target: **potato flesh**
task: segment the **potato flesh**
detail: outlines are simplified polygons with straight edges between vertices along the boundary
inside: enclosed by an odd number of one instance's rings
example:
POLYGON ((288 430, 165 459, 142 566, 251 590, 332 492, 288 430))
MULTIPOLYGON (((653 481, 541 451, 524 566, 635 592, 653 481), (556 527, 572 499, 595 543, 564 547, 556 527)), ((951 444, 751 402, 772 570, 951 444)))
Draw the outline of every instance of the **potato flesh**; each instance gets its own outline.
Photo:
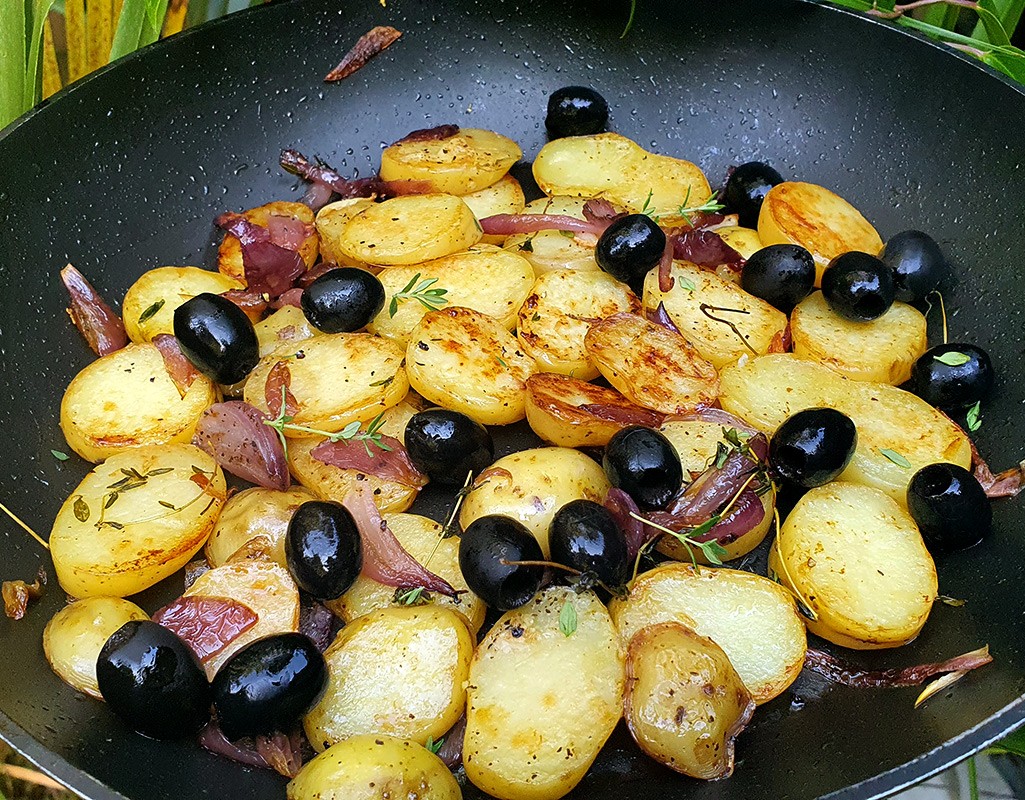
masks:
POLYGON ((438 757, 415 742, 377 735, 363 735, 352 737, 336 744, 307 763, 287 786, 287 800, 450 800, 461 800, 461 792, 454 776, 438 757))
POLYGON ((549 553, 548 538, 549 526, 557 510, 572 500, 585 499, 601 503, 611 486, 600 465, 579 451, 557 447, 524 450, 499 459, 487 470, 479 475, 460 508, 460 524, 464 529, 477 518, 490 514, 506 515, 523 523, 537 539, 547 558, 549 553))
POLYGON ((290 519, 301 503, 316 499, 312 493, 300 486, 294 486, 285 491, 278 491, 261 487, 250 488, 233 495, 224 506, 205 547, 206 558, 212 567, 218 567, 231 560, 234 555, 249 543, 257 543, 271 560, 286 568, 284 541, 290 519))
POLYGON ((971 450, 968 438, 954 423, 915 395, 885 384, 849 380, 827 367, 785 353, 759 357, 725 370, 721 377, 720 401, 724 409, 744 419, 769 435, 790 415, 807 408, 831 406, 853 419, 858 432, 858 442, 853 458, 839 479, 878 488, 903 504, 908 483, 917 470, 931 463, 948 462, 970 469, 971 450), (882 450, 894 451, 910 463, 911 467, 903 467, 886 456, 882 450))
POLYGON ((797 305, 790 318, 794 355, 824 364, 852 379, 899 385, 910 379, 912 366, 928 347, 925 316, 912 306, 897 301, 878 319, 868 322, 854 322, 842 318, 829 307, 821 292, 815 292, 797 305))
POLYGON ((727 655, 756 702, 761 704, 779 695, 796 679, 802 668, 807 645, 805 627, 790 593, 774 581, 752 573, 723 568, 695 568, 690 564, 673 563, 662 565, 640 575, 632 582, 627 599, 612 599, 608 609, 625 644, 642 628, 664 622, 677 622, 714 641, 727 655))
POLYGON ((435 605, 390 607, 371 612, 346 625, 324 655, 330 672, 327 688, 320 702, 305 716, 304 726, 310 742, 318 752, 348 737, 363 734, 381 734, 409 739, 424 745, 429 738, 440 739, 462 715, 465 701, 465 686, 474 645, 461 614, 435 605))
POLYGON ((744 259, 748 259, 756 252, 764 247, 757 230, 738 226, 728 226, 715 228, 715 233, 730 247, 739 253, 744 259))
POLYGON ((79 598, 98 596, 123 597, 142 591, 182 568, 204 544, 215 523, 225 499, 226 489, 223 473, 210 456, 190 444, 173 444, 141 448, 112 457, 88 474, 59 510, 48 542, 59 582, 68 595, 79 598), (116 492, 116 485, 126 477, 122 469, 144 474, 146 484, 130 491, 116 492))
POLYGON ((354 217, 374 204, 374 200, 369 198, 352 198, 341 200, 324 206, 317 213, 315 222, 320 241, 320 250, 323 261, 341 266, 362 266, 362 262, 347 256, 341 249, 342 234, 347 223, 354 217))
POLYGON ((792 587, 818 618, 806 621, 810 631, 841 646, 864 649, 902 646, 915 638, 925 624, 938 591, 936 568, 911 516, 889 496, 873 488, 837 481, 809 491, 800 499, 784 523, 770 556, 770 567, 784 584, 792 587))
MULTIPOLYGON (((242 216, 254 224, 267 228, 270 216, 279 216, 298 220, 310 227, 310 233, 303 241, 297 251, 307 268, 315 264, 319 251, 319 244, 314 223, 314 215, 310 208, 301 203, 276 201, 243 212, 242 216)), ((226 233, 218 251, 218 271, 245 284, 244 264, 239 239, 232 234, 226 233)))
POLYGON ((630 641, 626 663, 627 689, 624 706, 626 722, 634 739, 645 753, 669 768, 695 778, 710 780, 728 777, 734 769, 734 738, 745 728, 754 712, 755 703, 724 651, 711 640, 678 623, 669 622, 642 628, 630 641))
POLYGON ((281 348, 294 346, 295 350, 301 349, 299 343, 311 338, 320 332, 308 322, 301 309, 291 305, 285 305, 254 325, 259 345, 260 356, 264 357, 281 348))
POLYGON ((443 139, 397 142, 382 151, 380 177, 387 181, 416 181, 429 183, 436 192, 464 195, 484 189, 498 182, 522 156, 522 151, 515 141, 493 131, 467 128, 443 139))
MULTIPOLYGON (((514 234, 506 238, 505 247, 518 253, 531 262, 538 276, 550 271, 566 269, 595 272, 600 271, 594 256, 595 237, 569 235, 557 230, 542 230, 534 233, 514 234)), ((545 214, 570 216, 581 220, 585 219, 582 209, 588 198, 559 196, 547 197, 532 201, 523 208, 523 214, 545 214)))
MULTIPOLYGON (((523 191, 518 181, 510 175, 505 175, 502 179, 490 186, 462 196, 463 201, 468 205, 478 221, 499 214, 517 214, 523 211, 526 202, 523 191)), ((481 241, 488 244, 503 245, 507 236, 485 234, 481 241)))
POLYGON ((187 266, 179 267, 167 266, 145 271, 127 291, 122 306, 122 317, 129 339, 135 343, 148 342, 160 334, 174 335, 173 318, 175 309, 190 299, 202 293, 220 294, 233 289, 242 288, 242 283, 226 275, 197 267, 187 266))
POLYGON ((592 592, 577 593, 571 589, 556 586, 540 593, 526 605, 503 615, 478 646, 471 665, 467 693, 467 719, 462 758, 467 776, 479 789, 497 798, 512 800, 553 800, 566 794, 581 780, 621 716, 624 691, 624 662, 617 636, 606 609, 592 592), (576 627, 567 635, 560 627, 560 616, 568 603, 576 613, 576 627))
POLYGON ((73 688, 98 699, 102 699, 96 676, 96 664, 101 649, 111 635, 129 621, 149 619, 147 613, 130 601, 113 597, 91 597, 74 602, 58 611, 45 627, 42 640, 44 653, 50 666, 61 679, 73 688))

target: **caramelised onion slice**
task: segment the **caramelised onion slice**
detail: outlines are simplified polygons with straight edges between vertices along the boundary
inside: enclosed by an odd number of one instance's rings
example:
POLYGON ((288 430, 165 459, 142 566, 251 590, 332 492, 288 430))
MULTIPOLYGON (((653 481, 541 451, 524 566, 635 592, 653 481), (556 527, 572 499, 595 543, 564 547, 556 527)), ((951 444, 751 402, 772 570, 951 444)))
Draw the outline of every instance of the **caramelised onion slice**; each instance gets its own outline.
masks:
POLYGON ((582 220, 572 216, 560 214, 498 214, 479 220, 484 234, 501 236, 524 233, 533 233, 545 230, 556 230, 580 233, 588 233, 598 236, 608 227, 609 222, 602 220, 582 220))
POLYGON ((651 322, 658 324, 675 333, 683 335, 672 320, 665 308, 664 303, 660 301, 655 309, 646 308, 645 313, 645 317, 651 322))
POLYGON ((326 440, 311 451, 312 458, 325 464, 343 469, 353 469, 363 473, 419 489, 428 483, 426 476, 419 472, 409 458, 407 450, 400 440, 381 434, 380 441, 388 450, 355 439, 334 441, 326 440))
MULTIPOLYGON (((742 491, 721 520, 704 533, 692 537, 693 541, 702 542, 714 541, 723 546, 736 541, 760 525, 765 518, 766 510, 757 493, 749 488, 742 491)), ((665 512, 654 511, 644 515, 654 523, 675 530, 685 531, 686 527, 693 527, 692 524, 681 525, 679 517, 665 512)))
MULTIPOLYGON (((666 526, 675 529, 681 526, 695 527, 704 523, 715 514, 738 493, 757 467, 749 457, 735 450, 727 458, 721 468, 711 467, 686 488, 682 494, 672 502, 665 511, 673 520, 673 524, 666 526)), ((764 459, 767 452, 767 445, 763 433, 748 438, 748 445, 757 458, 764 459)))
POLYGON ((273 214, 268 217, 267 228, 269 239, 272 243, 290 250, 297 251, 300 247, 311 234, 311 228, 301 220, 294 217, 277 214, 273 214))
POLYGON ((287 735, 278 731, 271 735, 252 738, 244 737, 233 742, 227 739, 215 720, 208 723, 199 733, 199 743, 204 749, 233 761, 254 767, 272 769, 289 778, 297 774, 302 764, 302 738, 298 730, 287 735))
POLYGON ((180 395, 184 396, 193 383, 201 375, 180 349, 177 339, 171 334, 159 334, 153 338, 152 342, 161 354, 168 375, 176 387, 180 395))
POLYGON ((258 619, 257 615, 250 607, 230 598, 195 595, 179 597, 156 612, 152 619, 175 633, 186 642, 203 662, 220 652, 239 636, 254 625, 258 619))
MULTIPOLYGON (((297 252, 274 242, 269 229, 255 224, 239 214, 229 212, 218 216, 216 225, 237 238, 240 244, 247 288, 253 291, 268 294, 273 299, 291 288, 296 279, 306 271, 305 262, 297 252)), ((291 242, 294 237, 290 233, 286 240, 291 242)), ((283 233, 284 227, 278 233, 283 233)))
POLYGON ((229 401, 213 405, 201 414, 192 443, 211 455, 221 467, 239 477, 269 489, 286 490, 290 483, 285 452, 281 442, 272 429, 263 422, 268 418, 256 408, 242 401, 229 401))
POLYGON ((657 532, 645 527, 641 521, 635 517, 640 515, 640 509, 630 496, 619 488, 611 488, 605 498, 604 505, 612 514, 618 526, 626 538, 630 560, 634 559, 640 550, 657 532))
POLYGON ((820 650, 807 648, 804 665, 809 669, 833 682, 856 688, 894 688, 915 686, 936 675, 957 672, 966 672, 988 664, 993 660, 987 646, 944 661, 884 670, 865 670, 845 662, 835 656, 820 650))
MULTIPOLYGON (((720 408, 704 408, 689 414, 666 416, 665 422, 678 421, 699 421, 715 423, 727 429, 734 429, 739 432, 747 434, 752 437, 758 434, 757 430, 744 420, 720 408)), ((757 440, 751 446, 755 449, 761 445, 762 440, 757 440)))
POLYGON ((387 48, 401 37, 402 33, 393 27, 387 26, 376 26, 361 36, 336 67, 325 76, 324 81, 329 82, 339 81, 352 75, 360 69, 372 58, 387 48))
POLYGON ((458 125, 452 124, 443 124, 434 127, 414 130, 395 142, 395 144, 406 143, 430 141, 440 141, 452 137, 459 133, 460 129, 458 125))
POLYGON ((128 341, 127 335, 122 321, 79 271, 70 263, 61 271, 60 276, 69 294, 70 299, 69 314, 73 322, 92 350, 102 357, 125 347, 128 341))
POLYGON ((702 267, 714 268, 720 265, 725 264, 738 271, 745 261, 741 254, 728 245, 717 233, 706 229, 674 229, 667 237, 672 246, 672 258, 688 261, 702 267))

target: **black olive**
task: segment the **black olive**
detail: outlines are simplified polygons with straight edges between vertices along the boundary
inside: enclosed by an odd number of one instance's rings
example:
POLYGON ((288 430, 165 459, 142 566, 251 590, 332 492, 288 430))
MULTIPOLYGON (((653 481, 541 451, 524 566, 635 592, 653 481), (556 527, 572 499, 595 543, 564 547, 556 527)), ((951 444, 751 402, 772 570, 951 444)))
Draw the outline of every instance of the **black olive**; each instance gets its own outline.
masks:
POLYGON ((319 600, 330 600, 338 598, 354 583, 360 572, 363 560, 361 535, 351 513, 339 503, 324 501, 308 501, 299 506, 288 523, 284 546, 287 566, 297 585, 319 600))
POLYGON ((309 637, 299 633, 282 633, 256 640, 232 655, 220 668, 212 682, 213 701, 219 726, 229 740, 284 730, 308 712, 319 700, 327 686, 328 672, 326 662, 309 637))
POLYGON ((97 659, 96 672, 100 692, 110 708, 136 731, 157 739, 179 738, 196 733, 210 718, 211 690, 201 663, 190 647, 169 629, 149 620, 134 620, 128 622, 111 635, 101 649, 97 659))
POLYGON ((174 311, 174 334, 184 355, 205 375, 218 383, 226 385, 235 384, 247 376, 259 361, 259 345, 253 324, 238 306, 221 296, 209 293, 202 293, 188 300, 174 311))
POLYGON ((994 381, 994 371, 988 354, 978 346, 962 343, 948 343, 930 348, 912 366, 911 381, 914 393, 936 407, 955 410, 969 406, 985 398, 992 388, 994 381))
POLYGON ((589 135, 603 132, 606 128, 609 116, 609 106, 605 99, 593 89, 580 86, 571 86, 558 89, 549 96, 545 122, 549 137, 553 139, 568 136, 589 135))
POLYGON ((812 488, 823 485, 840 475, 850 462, 857 444, 857 430, 852 420, 844 414, 832 408, 812 408, 795 413, 784 421, 772 436, 769 447, 769 460, 771 465, 784 480, 804 488, 812 488))
POLYGON ((762 162, 749 162, 740 165, 733 171, 727 180, 724 193, 724 201, 727 213, 738 213, 740 226, 757 229, 758 217, 764 197, 773 186, 784 182, 782 175, 769 165, 762 162))
POLYGON ((603 585, 611 589, 625 584, 630 577, 631 566, 626 539, 610 511, 600 504, 584 499, 569 502, 560 508, 554 516, 549 529, 549 545, 552 561, 595 576, 603 585))
POLYGON ((343 267, 330 270, 313 281, 302 293, 300 302, 303 313, 312 326, 327 333, 338 333, 358 331, 366 326, 382 310, 385 300, 385 290, 379 279, 368 271, 352 267, 343 267))
POLYGON ((741 287, 749 293, 764 300, 787 314, 812 291, 816 275, 815 262, 810 252, 801 246, 789 244, 776 244, 757 250, 744 264, 741 276, 741 287))
POLYGON ((611 485, 628 493, 641 509, 654 510, 664 507, 681 489, 683 476, 680 459, 671 442, 662 434, 652 429, 636 426, 623 429, 612 436, 606 447, 602 464, 611 485))
POLYGON ((404 439, 409 457, 415 467, 431 480, 444 485, 462 486, 469 472, 478 473, 491 464, 494 459, 494 445, 491 435, 485 427, 462 413, 439 408, 419 412, 410 418, 405 429, 404 439))
POLYGON ((533 597, 540 587, 545 571, 542 566, 508 564, 502 562, 539 561, 545 559, 540 545, 530 531, 521 523, 513 518, 499 515, 487 515, 474 520, 461 535, 459 546, 459 562, 461 571, 468 587, 490 607, 503 612, 523 605, 533 597))
POLYGON ((927 548, 934 554, 968 547, 977 543, 991 531, 992 510, 985 492, 977 479, 963 467, 947 463, 935 463, 922 468, 911 478, 906 495, 909 510, 919 528, 927 548))
POLYGON ((631 214, 616 220, 602 233, 595 248, 595 259, 600 268, 620 281, 635 286, 640 283, 648 272, 660 262, 666 246, 666 234, 651 218, 644 214, 631 214))
POLYGON ((888 311, 895 298, 894 272, 876 257, 862 252, 852 251, 838 256, 831 261, 823 275, 821 285, 823 296, 832 310, 843 318, 853 321, 866 322, 877 319, 888 311))
POLYGON ((896 300, 909 303, 920 302, 931 292, 939 288, 949 280, 949 267, 937 243, 925 233, 915 230, 908 230, 895 235, 887 241, 880 255, 881 260, 895 272, 896 300))

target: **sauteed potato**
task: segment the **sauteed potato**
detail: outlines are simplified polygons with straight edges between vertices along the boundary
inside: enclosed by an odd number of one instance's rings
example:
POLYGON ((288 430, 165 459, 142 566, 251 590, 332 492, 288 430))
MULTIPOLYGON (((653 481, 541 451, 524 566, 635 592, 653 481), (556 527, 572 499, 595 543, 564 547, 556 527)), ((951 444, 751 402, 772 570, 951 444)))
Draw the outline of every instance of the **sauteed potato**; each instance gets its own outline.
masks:
POLYGON ((206 292, 217 294, 244 287, 242 282, 224 274, 192 266, 167 266, 146 271, 127 291, 122 306, 122 317, 128 337, 135 343, 149 342, 159 334, 173 334, 173 315, 176 308, 193 297, 206 292))

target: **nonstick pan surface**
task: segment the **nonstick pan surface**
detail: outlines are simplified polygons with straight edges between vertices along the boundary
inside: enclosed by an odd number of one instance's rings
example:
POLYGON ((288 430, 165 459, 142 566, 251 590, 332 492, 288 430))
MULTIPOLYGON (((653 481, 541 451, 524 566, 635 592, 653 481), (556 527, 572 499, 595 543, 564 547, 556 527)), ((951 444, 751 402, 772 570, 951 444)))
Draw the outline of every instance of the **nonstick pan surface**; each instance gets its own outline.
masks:
MULTIPOLYGON (((976 440, 994 468, 1013 466, 1025 448, 1023 329, 1022 200, 1025 196, 1025 95, 995 74, 941 47, 864 18, 808 2, 641 2, 633 30, 621 39, 628 3, 387 0, 299 0, 242 13, 168 40, 78 83, 0 135, 0 499, 45 535, 60 504, 89 468, 75 457, 62 464, 49 451, 66 449, 57 424, 61 393, 92 356, 67 320, 57 271, 70 260, 115 302, 143 270, 166 264, 213 264, 216 214, 300 195, 302 189, 276 166, 283 146, 321 156, 344 173, 374 171, 382 146, 417 128, 446 123, 492 128, 517 139, 530 159, 545 141, 543 117, 547 94, 565 84, 592 84, 611 101, 612 128, 654 150, 695 160, 715 184, 732 164, 759 158, 791 178, 821 183, 852 201, 886 236, 911 227, 937 236, 955 266, 960 284, 946 297, 952 338, 988 347, 1000 376, 976 440), (359 35, 377 23, 395 25, 405 36, 357 75, 335 86, 320 80, 359 35)), ((649 762, 619 730, 573 798, 864 798, 891 793, 972 753, 1025 719, 1025 502, 996 502, 993 535, 981 545, 939 561, 940 592, 968 600, 962 608, 938 605, 918 641, 897 651, 846 655, 873 669, 940 660, 988 643, 996 660, 916 710, 916 690, 857 690, 832 687, 810 674, 760 710, 738 744, 735 775, 727 781, 699 784, 649 762)), ((0 733, 45 770, 93 800, 282 799, 282 779, 217 758, 188 743, 160 743, 131 733, 101 704, 72 692, 48 670, 40 644, 43 626, 66 600, 55 581, 21 622, 0 618, 0 733)), ((31 578, 49 557, 14 524, 0 518, 0 579, 31 578)), ((172 579, 138 598, 149 612, 179 593, 181 579, 172 579)), ((530 442, 521 427, 502 437, 505 450, 530 442)), ((443 504, 429 495, 421 506, 437 516, 443 504)))

